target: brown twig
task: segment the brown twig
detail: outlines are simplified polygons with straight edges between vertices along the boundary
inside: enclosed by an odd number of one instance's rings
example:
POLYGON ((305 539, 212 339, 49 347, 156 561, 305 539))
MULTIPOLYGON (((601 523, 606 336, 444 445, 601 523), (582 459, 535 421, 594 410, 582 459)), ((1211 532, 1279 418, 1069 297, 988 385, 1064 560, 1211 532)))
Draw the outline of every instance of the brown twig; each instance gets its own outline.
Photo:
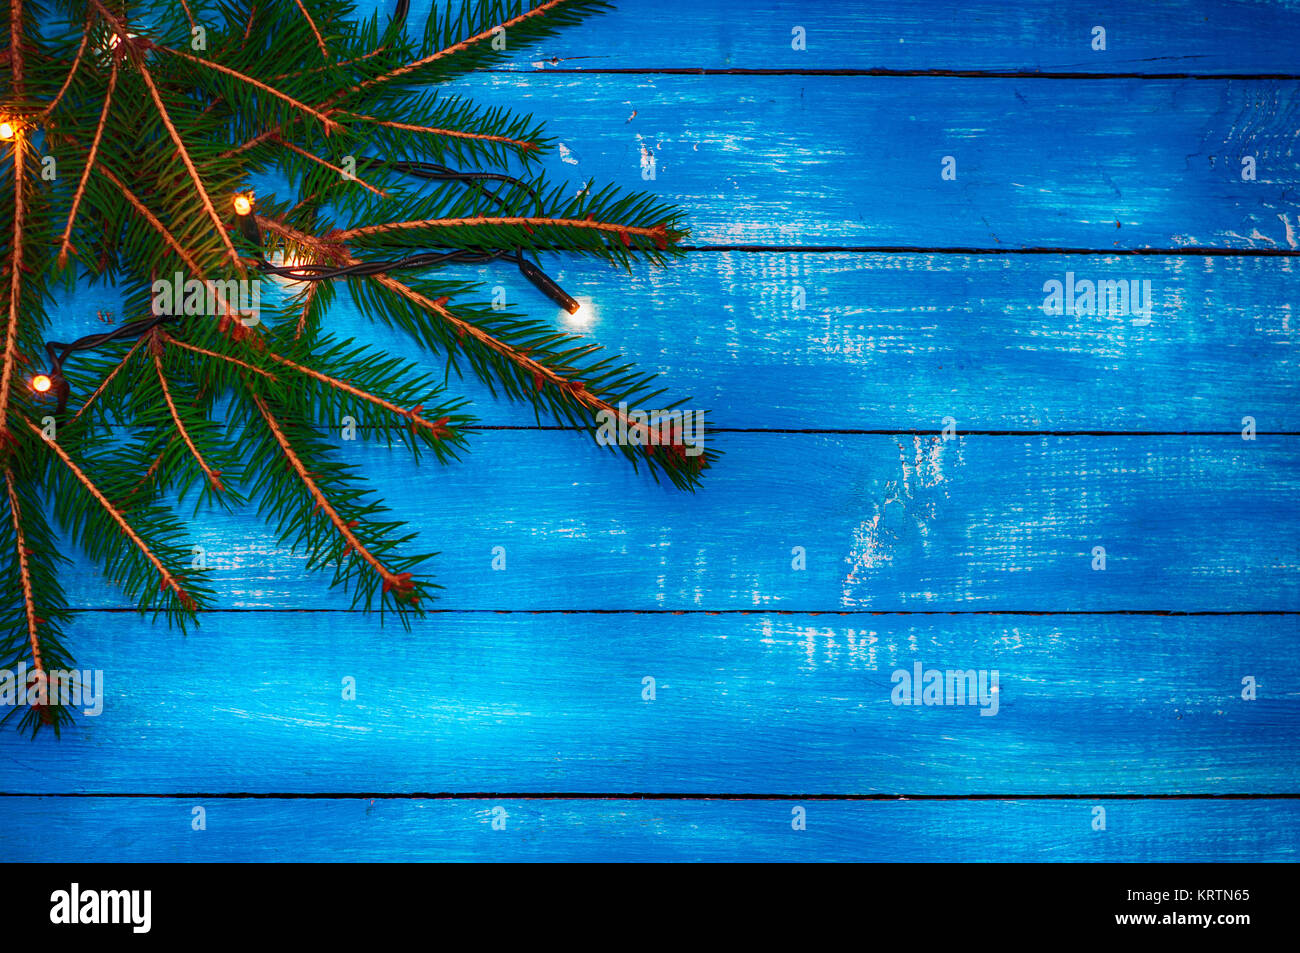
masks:
POLYGON ((130 525, 121 514, 68 455, 56 441, 45 439, 41 430, 28 420, 24 420, 28 428, 45 442, 60 460, 117 525, 121 531, 140 551, 160 574, 162 587, 170 588, 184 607, 191 612, 195 609, 194 599, 184 589, 179 582, 130 525))
POLYGON ((261 133, 238 146, 219 154, 218 158, 223 159, 227 159, 275 137, 279 135, 279 127, 275 127, 274 129, 261 133))
POLYGON ((34 669, 38 672, 44 671, 38 631, 38 617, 36 616, 27 547, 21 523, 20 505, 16 494, 14 477, 10 468, 6 466, 4 470, 16 543, 29 643, 31 647, 34 669))
POLYGON ((362 82, 338 95, 349 94, 379 83, 386 82, 428 65, 442 58, 464 50, 474 44, 490 38, 499 28, 507 30, 532 17, 545 15, 546 11, 559 5, 566 0, 547 0, 549 1, 524 12, 511 19, 424 58, 412 62, 381 75, 362 82))
POLYGON ((440 439, 448 435, 445 418, 438 421, 430 421, 418 414, 422 407, 407 409, 338 379, 311 368, 303 366, 267 350, 266 355, 273 361, 328 385, 336 389, 376 405, 397 416, 407 419, 413 428, 419 426, 428 430, 436 437, 440 439))
POLYGON ((94 164, 103 135, 118 78, 119 56, 113 55, 105 99, 86 162, 73 198, 68 218, 60 244, 60 249, 57 260, 59 268, 65 267, 70 246, 70 238, 80 203, 84 195, 85 187, 94 164))
POLYGON ((230 239, 225 227, 217 213, 178 131, 172 122, 160 95, 149 72, 141 62, 137 62, 139 72, 144 81, 184 165, 197 191, 204 208, 226 248, 227 253, 240 273, 244 272, 244 266, 230 239))
POLYGON ((315 502, 317 508, 323 511, 350 548, 378 574, 384 583, 384 590, 397 589, 401 594, 410 592, 412 585, 409 573, 397 574, 391 571, 364 547, 348 522, 344 521, 313 480, 259 394, 252 394, 252 398, 288 462, 315 502))
POLYGON ((60 89, 56 95, 42 111, 42 116, 48 116, 57 105, 70 86, 81 61, 90 37, 91 10, 88 6, 86 21, 84 26, 82 39, 72 65, 60 89))
POLYGON ((25 39, 22 33, 22 25, 23 17, 22 0, 10 0, 10 62, 13 87, 13 98, 15 102, 21 102, 24 97, 24 70, 23 47, 25 39))
POLYGON ((667 241, 667 226, 638 227, 581 219, 571 219, 536 217, 503 217, 475 216, 465 218, 420 220, 386 223, 349 229, 338 233, 336 237, 346 240, 356 237, 398 230, 428 228, 517 225, 526 227, 547 226, 587 229, 620 234, 624 236, 635 235, 653 238, 658 243, 667 241))
POLYGON ((236 358, 206 349, 172 337, 163 332, 159 331, 161 339, 166 343, 195 353, 237 365, 248 371, 261 375, 273 381, 277 381, 277 377, 269 372, 236 358))
POLYGON ((121 506, 125 509, 129 501, 142 489, 157 472, 171 443, 175 441, 175 435, 173 434, 145 473, 122 499, 121 506))
POLYGON ((165 400, 178 433, 193 457, 207 477, 212 488, 219 492, 224 491, 224 487, 220 479, 220 472, 212 469, 207 463, 197 448, 183 423, 171 394, 162 363, 162 354, 164 339, 156 328, 152 338, 151 348, 154 364, 165 400))
POLYGON ((142 344, 145 338, 140 338, 113 368, 96 389, 71 418, 68 423, 74 423, 105 391, 115 377, 129 361, 142 344))
POLYGON ((9 310, 3 360, 3 369, 0 375, 0 431, 7 433, 7 415, 15 360, 17 355, 21 291, 21 276, 24 269, 22 258, 23 248, 23 235, 25 171, 23 149, 24 141, 21 134, 16 134, 14 139, 13 156, 15 201, 13 235, 9 273, 10 281, 9 310))
POLYGON ((345 179, 353 181, 362 186, 381 198, 387 198, 386 192, 366 182, 354 174, 348 174, 341 168, 283 139, 276 135, 274 139, 278 144, 303 157, 335 172, 345 179))
POLYGON ((333 68, 339 68, 366 61, 387 51, 388 46, 381 46, 367 53, 348 60, 344 60, 337 63, 328 63, 322 66, 307 68, 287 73, 276 75, 270 78, 277 80, 316 73, 333 68))
POLYGON ((306 328, 306 324, 310 308, 314 301, 320 282, 311 282, 308 287, 304 299, 303 307, 296 324, 294 339, 299 341, 306 328))
POLYGON ((373 123, 382 127, 446 137, 495 142, 517 147, 525 151, 531 151, 539 148, 536 143, 498 135, 468 132, 454 129, 424 126, 383 120, 363 114, 349 113, 353 118, 373 123))
POLYGON ((294 0, 311 29, 323 57, 328 60, 329 54, 323 38, 313 19, 306 9, 301 0, 294 0))
POLYGON ((297 109, 312 116, 322 122, 327 135, 338 128, 339 124, 327 115, 300 101, 262 82, 216 62, 198 58, 184 52, 160 45, 154 43, 153 48, 176 56, 232 77, 285 102, 297 109))

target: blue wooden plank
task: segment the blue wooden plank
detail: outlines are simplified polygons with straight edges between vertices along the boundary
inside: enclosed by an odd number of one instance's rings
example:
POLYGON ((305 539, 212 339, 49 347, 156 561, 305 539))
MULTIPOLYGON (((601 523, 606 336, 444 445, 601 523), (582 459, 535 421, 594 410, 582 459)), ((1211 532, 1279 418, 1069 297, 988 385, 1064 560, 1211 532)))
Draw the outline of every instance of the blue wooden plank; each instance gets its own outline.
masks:
POLYGON ((438 791, 909 794, 1258 793, 1295 791, 1300 780, 1300 661, 1296 617, 980 616, 638 615, 444 614, 425 620, 408 632, 355 614, 236 613, 211 616, 187 639, 120 614, 79 616, 76 642, 81 667, 102 672, 103 702, 99 716, 81 715, 61 740, 0 734, 0 791, 27 793, 106 792, 399 792, 438 791), (897 673, 919 665, 926 669, 985 671, 987 704, 896 705, 897 673), (1246 677, 1256 679, 1256 699, 1241 698, 1246 677), (355 700, 343 697, 346 678, 355 679, 355 700))
POLYGON ((1091 803, 818 803, 806 805, 807 829, 792 830, 792 805, 785 802, 433 802, 344 800, 192 802, 154 799, 138 801, 65 801, 31 798, 0 805, 9 823, 0 826, 0 860, 55 862, 114 861, 312 861, 596 861, 1161 862, 1294 861, 1300 851, 1300 814, 1295 803, 1116 802, 1107 804, 1107 830, 1093 832, 1091 803), (207 830, 192 831, 193 807, 205 808, 207 830), (504 829, 492 829, 493 810, 504 810, 504 829), (33 830, 57 830, 58 836, 31 837, 33 830))
MULTIPOLYGON (((942 0, 884 5, 864 0, 812 3, 801 0, 660 0, 652 5, 632 2, 617 3, 614 11, 538 44, 510 44, 509 69, 693 68, 774 69, 922 69, 945 68, 1159 73, 1296 72, 1295 44, 1300 35, 1300 11, 1290 4, 1175 0, 1141 4, 1071 0, 1021 0, 1014 4, 985 8, 960 0, 942 0), (1093 26, 1106 28, 1106 50, 1093 50, 1093 26), (794 49, 794 27, 804 27, 805 50, 794 49)), ((423 26, 430 0, 415 0, 409 22, 423 26)), ((391 10, 391 0, 360 4, 361 10, 391 10)))
POLYGON ((1300 124, 1298 83, 1273 81, 1215 82, 1150 80, 880 79, 826 76, 610 76, 497 73, 467 78, 445 87, 482 103, 538 115, 561 144, 543 166, 578 187, 589 180, 649 191, 688 209, 693 242, 701 244, 796 243, 939 247, 1163 248, 1204 245, 1238 248, 1296 248, 1296 211, 1287 194, 1296 177, 1295 130, 1300 124), (1257 179, 1242 181, 1242 158, 1256 157, 1257 179), (956 180, 941 178, 946 155, 955 158, 956 180), (645 179, 653 156, 654 180, 645 179))
MULTIPOLYGON (((494 431, 477 435, 466 458, 452 466, 414 465, 401 450, 341 440, 340 457, 365 467, 379 495, 412 526, 425 549, 441 552, 430 569, 447 589, 438 605, 449 608, 524 609, 761 609, 1235 610, 1300 608, 1295 498, 1300 486, 1300 455, 1293 437, 1182 437, 896 437, 873 435, 705 434, 727 453, 696 495, 659 486, 579 433, 494 431), (506 570, 492 570, 494 546, 504 548, 506 570), (1093 570, 1095 546, 1106 548, 1105 570, 1093 570), (806 552, 806 570, 792 569, 795 546, 806 552)), ((312 576, 245 512, 207 514, 193 524, 223 607, 308 608, 320 606, 328 580, 312 576)), ((73 606, 96 607, 125 604, 94 570, 81 564, 65 575, 73 606)))
MULTIPOLYGON (((722 428, 928 429, 952 414, 967 429, 1232 430, 1249 414, 1261 430, 1289 430, 1297 391, 1296 263, 1289 259, 1231 258, 801 254, 719 252, 694 254, 666 269, 638 266, 630 274, 560 256, 547 256, 546 265, 563 286, 587 302, 579 321, 558 311, 511 266, 465 269, 456 276, 482 280, 484 303, 499 288, 508 306, 590 339, 660 375, 672 399, 688 396, 722 428), (1136 282, 1143 304, 1108 299, 1096 313, 1053 314, 1044 284, 1076 280, 1136 282)), ((338 296, 325 324, 332 334, 412 357, 437 381, 445 376, 445 357, 412 354, 410 339, 361 315, 348 295, 338 296)), ((531 406, 503 401, 472 377, 450 381, 450 391, 473 400, 472 412, 485 424, 517 426, 536 424, 531 406)), ((95 312, 118 306, 101 289, 81 289, 61 301, 52 322, 68 338, 105 329, 95 312)))
MULTIPOLYGON (((1297 609, 1295 438, 963 437, 953 444, 873 435, 714 434, 730 453, 694 499, 655 488, 569 434, 484 433, 463 465, 419 470, 374 446, 343 447, 435 549, 448 607, 521 610, 435 615, 407 633, 355 614, 215 614, 188 640, 127 614, 83 613, 71 641, 83 665, 105 670, 107 707, 59 741, 0 736, 0 791, 672 790, 1046 793, 1296 791, 1297 616, 872 616, 869 610, 1297 609), (892 671, 918 661, 927 667, 1000 670, 999 712, 891 704, 892 671), (768 609, 864 609, 856 615, 528 615, 526 609, 768 609), (344 675, 360 679, 356 703, 339 698, 344 675), (1260 679, 1259 700, 1240 698, 1246 675, 1260 679), (494 545, 507 548, 508 570, 490 569, 494 545), (791 547, 807 549, 807 569, 793 569, 791 547), (1106 546, 1106 570, 1093 570, 1093 547, 1106 546), (641 698, 644 676, 657 678, 656 699, 641 698)), ((570 67, 944 68, 1189 72, 1293 71, 1297 8, 1240 4, 1033 4, 967 17, 940 0, 902 8, 714 0, 625 10, 516 56, 503 73, 456 85, 485 102, 533 110, 563 142, 552 171, 655 191, 688 207, 699 243, 1128 248, 1198 245, 1295 250, 1296 82, 563 75, 570 67), (787 50, 792 10, 810 31, 807 52, 787 50), (1091 23, 1108 25, 1108 52, 1086 49, 1091 23), (1259 180, 1240 181, 1242 156, 1257 156, 1259 180), (941 157, 957 157, 957 181, 939 179, 941 157)), ((1293 264, 1286 259, 720 254, 625 278, 565 263, 556 275, 601 305, 593 336, 666 373, 725 427, 937 427, 950 414, 961 429, 1234 429, 1251 413, 1263 430, 1291 430, 1293 264), (1043 315, 1042 282, 1070 270, 1154 281, 1154 320, 1043 315), (812 302, 802 313, 787 307, 798 281, 812 302)), ((1300 842, 1294 801, 1108 801, 1108 831, 1093 832, 1090 802, 813 803, 807 832, 791 831, 789 802, 505 801, 507 830, 490 829, 492 801, 224 800, 210 802, 208 831, 190 830, 192 802, 171 798, 69 800, 0 798, 0 859, 423 859, 1295 860, 1300 842), (28 832, 54 827, 61 837, 35 845, 28 832)), ((246 514, 195 517, 227 606, 286 608, 338 604, 246 514)), ((68 576, 77 606, 121 605, 120 599, 80 562, 68 576)), ((524 422, 496 404, 480 408, 491 423, 524 422)), ((509 272, 494 272, 513 300, 530 301, 509 272)), ((344 313, 338 328, 391 344, 344 313)))

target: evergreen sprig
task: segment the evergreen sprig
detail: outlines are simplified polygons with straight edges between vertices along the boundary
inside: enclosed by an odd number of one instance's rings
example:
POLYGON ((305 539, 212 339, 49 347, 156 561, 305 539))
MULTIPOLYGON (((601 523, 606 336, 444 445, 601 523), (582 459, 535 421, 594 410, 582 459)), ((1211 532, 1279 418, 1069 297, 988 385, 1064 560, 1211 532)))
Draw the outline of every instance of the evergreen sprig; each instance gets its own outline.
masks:
MULTIPOLYGON (((337 335, 328 321, 343 288, 364 316, 404 332, 415 346, 443 358, 449 375, 469 372, 497 393, 594 435, 601 420, 663 398, 653 376, 546 322, 485 306, 486 289, 451 274, 397 269, 295 283, 264 301, 257 324, 220 298, 212 314, 160 316, 154 282, 179 274, 202 291, 264 274, 270 261, 339 269, 439 250, 471 260, 507 254, 521 262, 547 251, 586 255, 628 268, 638 258, 658 265, 681 253, 682 213, 649 195, 549 181, 536 168, 553 143, 533 117, 478 105, 435 88, 453 77, 500 62, 504 43, 517 47, 547 36, 607 7, 597 0, 494 0, 433 11, 417 40, 396 19, 360 18, 344 0, 2 0, 5 38, 0 67, 0 245, 5 288, 0 365, 0 668, 28 667, 31 688, 72 664, 65 633, 71 617, 60 576, 67 563, 55 525, 144 611, 183 627, 214 600, 202 559, 197 559, 175 507, 252 506, 312 568, 326 568, 359 606, 408 618, 421 612, 439 588, 427 572, 432 553, 410 551, 415 532, 390 514, 357 467, 343 462, 324 431, 352 421, 358 434, 445 464, 465 450, 474 425, 466 404, 409 360, 337 335), (121 296, 122 332, 63 362, 48 319, 56 296, 99 283, 121 296), (511 172, 482 186, 415 177, 412 162, 511 172), (231 200, 267 180, 280 184, 240 215, 231 200), (45 368, 49 394, 36 383, 45 368)), ((680 488, 694 488, 715 452, 690 457, 679 444, 614 448, 680 488)), ((23 709, 21 728, 62 727, 71 715, 51 693, 23 709)))

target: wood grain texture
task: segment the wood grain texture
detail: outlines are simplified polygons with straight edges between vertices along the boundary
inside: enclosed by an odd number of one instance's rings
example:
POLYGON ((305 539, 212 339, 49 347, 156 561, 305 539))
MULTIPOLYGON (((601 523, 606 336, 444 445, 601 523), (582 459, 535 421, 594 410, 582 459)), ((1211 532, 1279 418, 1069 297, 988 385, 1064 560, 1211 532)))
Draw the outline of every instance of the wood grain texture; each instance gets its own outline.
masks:
MULTIPOLYGON (((1300 460, 1293 438, 1187 437, 966 437, 954 439, 867 435, 723 434, 715 439, 727 454, 697 495, 656 486, 579 433, 497 431, 480 434, 462 463, 442 468, 415 465, 399 450, 341 441, 341 458, 363 465, 389 506, 412 524, 420 542, 441 553, 432 569, 443 586, 440 607, 499 609, 836 609, 1165 610, 1300 610, 1295 498, 1300 488, 1300 460), (1091 569, 1095 545, 1107 550, 1106 571, 1091 569), (491 569, 495 546, 505 547, 506 571, 491 569), (796 546, 806 549, 807 570, 791 569, 796 546)), ((309 576, 248 513, 206 513, 193 530, 214 572, 213 586, 226 608, 318 607, 328 580, 309 576)), ((94 569, 81 565, 66 576, 73 606, 125 605, 94 569)), ((330 604, 347 606, 347 596, 339 591, 330 604)))
MULTIPOLYGON (((1246 414, 1264 431, 1300 430, 1293 416, 1300 323, 1296 262, 1289 259, 1078 256, 1060 255, 1001 256, 698 252, 664 269, 641 265, 626 273, 553 255, 544 261, 560 284, 586 301, 583 323, 573 324, 509 265, 463 271, 484 283, 485 297, 500 287, 508 306, 548 320, 659 374, 671 400, 691 396, 691 407, 708 410, 716 428, 937 430, 949 414, 966 430, 1239 430, 1246 414), (1150 282, 1151 313, 1045 314, 1045 282, 1066 280, 1067 272, 1081 280, 1150 282)), ((339 295, 327 321, 330 333, 407 355, 436 381, 445 377, 445 358, 411 351, 407 337, 363 316, 346 295, 339 295)), ((475 378, 452 378, 447 389, 473 401, 472 411, 485 425, 534 426, 532 408, 497 398, 475 378)), ((55 321, 71 335, 101 332, 93 289, 61 300, 55 321)), ((97 307, 115 307, 107 296, 97 307)))
MULTIPOLYGON (((708 440, 728 452, 694 497, 657 487, 578 435, 537 430, 530 415, 455 381, 489 427, 456 466, 421 468, 372 443, 339 443, 437 557, 442 611, 404 630, 346 608, 249 513, 195 515, 192 536, 206 549, 223 609, 187 638, 122 610, 123 599, 82 559, 67 572, 78 664, 105 673, 106 707, 58 740, 1 735, 0 860, 1296 860, 1300 852, 1296 800, 1107 800, 1107 831, 1093 832, 1090 794, 1289 794, 1300 791, 1300 529, 1293 259, 1297 250, 1297 80, 1227 76, 1295 72, 1300 6, 1243 2, 1023 2, 986 10, 949 0, 914 3, 634 2, 539 46, 513 48, 504 70, 457 82, 449 91, 544 118, 560 144, 543 166, 578 187, 589 179, 653 192, 687 209, 697 251, 671 268, 630 273, 544 255, 547 271, 596 306, 588 336, 663 374, 665 387, 713 414, 708 440), (892 672, 912 666, 1000 671, 999 711, 891 704, 892 672), (1053 795, 1063 800, 811 802, 806 832, 791 831, 791 801, 523 800, 508 793, 1053 795), (1065 275, 1152 282, 1151 323, 1126 315, 1045 315, 1043 283, 1065 275), (1078 79, 812 75, 830 70, 965 70, 1145 75, 1078 79), (1214 431, 1217 435, 973 436, 978 430, 1214 431), (328 794, 506 792, 485 800, 374 800, 328 794), (285 792, 326 797, 189 799, 184 792, 285 792), (1189 248, 1271 253, 1236 257, 1121 252, 1189 248), (802 70, 788 75, 672 75, 680 70, 802 70), (1089 50, 1091 26, 1107 26, 1108 51, 1089 50), (1253 443, 1237 435, 1247 415, 1265 432, 1253 443), (790 49, 792 26, 807 27, 808 50, 790 49), (189 829, 194 805, 208 809, 208 830, 189 829), (957 158, 957 181, 939 178, 944 155, 957 158), (357 701, 341 700, 344 676, 358 679, 357 701), (492 546, 505 546, 507 570, 492 571, 492 546), (1258 180, 1241 181, 1245 155, 1257 159, 1258 180), (498 803, 510 816, 504 832, 489 825, 498 803), (147 797, 39 797, 77 791, 147 797), (1258 699, 1242 700, 1245 677, 1258 679, 1258 699), (932 436, 952 416, 958 440, 932 436)), ((511 268, 474 269, 532 315, 555 313, 511 268)), ((64 302, 56 327, 102 331, 93 312, 115 306, 97 290, 64 302)), ((386 348, 400 340, 343 307, 332 330, 386 348)))
POLYGON ((1114 79, 1102 81, 904 78, 488 74, 456 82, 447 88, 480 102, 546 117, 549 132, 562 144, 543 162, 546 169, 579 187, 589 179, 652 192, 687 208, 695 244, 866 245, 933 247, 1130 249, 1194 246, 1295 249, 1297 238, 1295 130, 1300 126, 1300 85, 1295 82, 1114 79), (1257 156, 1257 180, 1241 181, 1242 156, 1257 156), (943 157, 956 158, 957 180, 941 180, 943 157), (643 179, 643 162, 654 159, 654 181, 643 179))
POLYGON ((399 802, 345 800, 196 802, 154 799, 126 802, 114 800, 64 801, 34 798, 9 802, 4 808, 12 823, 0 828, 0 860, 56 862, 131 858, 142 861, 452 861, 821 861, 940 862, 1293 861, 1300 846, 1298 812, 1294 803, 1119 802, 1107 805, 1108 830, 1092 832, 1090 803, 808 804, 808 829, 792 831, 789 802, 399 802), (192 809, 200 805, 207 811, 207 831, 191 831, 192 809), (59 835, 33 840, 22 832, 44 826, 57 828, 59 835), (495 806, 506 811, 506 830, 490 828, 495 806))
MULTIPOLYGON (((859 0, 809 3, 798 0, 712 0, 708 3, 657 0, 652 4, 631 2, 541 44, 511 45, 510 69, 783 69, 969 69, 1084 72, 1193 73, 1298 72, 1292 39, 1300 29, 1300 10, 1287 3, 1174 0, 1139 4, 1074 0, 1031 0, 995 7, 950 0, 891 5, 859 0), (1107 30, 1107 50, 1092 50, 1092 27, 1102 25, 1107 30), (805 28, 806 50, 792 48, 794 26, 805 28)), ((410 22, 422 22, 431 0, 415 0, 410 22)), ((393 6, 389 0, 366 6, 384 12, 393 6)))
POLYGON ((80 665, 101 670, 107 696, 101 715, 84 718, 61 741, 4 739, 0 791, 21 793, 320 792, 478 792, 866 794, 1211 794, 1284 792, 1293 789, 1300 744, 1294 688, 1300 675, 1295 618, 789 616, 446 614, 418 623, 410 632, 350 614, 242 613, 209 617, 197 634, 182 638, 121 615, 91 614, 78 620, 80 665), (998 707, 991 717, 974 705, 914 706, 893 704, 894 671, 922 668, 998 670, 998 707), (1259 684, 1256 701, 1240 698, 1246 675, 1259 684), (356 700, 343 699, 344 677, 355 678, 356 700), (644 698, 645 677, 654 678, 654 700, 644 698))

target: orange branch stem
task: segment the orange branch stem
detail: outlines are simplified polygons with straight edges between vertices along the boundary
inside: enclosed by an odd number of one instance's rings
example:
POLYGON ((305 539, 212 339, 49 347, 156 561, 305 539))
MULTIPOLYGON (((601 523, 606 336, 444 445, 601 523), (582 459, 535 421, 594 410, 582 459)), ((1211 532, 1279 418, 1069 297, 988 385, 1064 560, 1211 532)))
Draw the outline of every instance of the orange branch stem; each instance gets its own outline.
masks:
POLYGON ((161 353, 162 340, 155 331, 154 341, 160 346, 153 348, 153 359, 165 401, 170 412, 177 431, 193 457, 207 477, 211 486, 218 491, 224 490, 219 472, 212 470, 203 457, 194 443, 182 421, 170 391, 162 364, 161 353))
POLYGON ((195 353, 237 365, 250 372, 256 373, 273 381, 277 381, 277 377, 269 372, 236 358, 206 349, 172 337, 160 331, 159 335, 161 340, 167 343, 195 353))
POLYGON ((204 208, 226 248, 227 253, 239 271, 243 273, 243 265, 209 196, 182 140, 167 111, 160 95, 149 72, 142 63, 138 63, 139 72, 144 81, 184 165, 198 193, 204 208))
MULTIPOLYGON (((479 327, 456 316, 445 307, 443 300, 435 301, 386 274, 377 274, 373 278, 385 287, 445 321, 462 337, 472 338, 483 346, 504 356, 518 367, 532 375, 535 381, 547 380, 561 388, 579 403, 594 411, 605 411, 626 420, 627 416, 605 401, 563 377, 551 368, 496 338, 479 327)), ((356 264, 358 260, 351 256, 340 240, 328 241, 313 237, 276 220, 258 216, 259 223, 268 230, 310 248, 323 258, 336 258, 346 264, 356 264)))
POLYGON ((345 541, 384 581, 387 587, 404 591, 410 589, 409 575, 399 575, 392 572, 364 547, 347 522, 343 520, 313 480, 282 431, 277 421, 270 413, 261 395, 253 394, 252 398, 289 463, 315 502, 317 507, 323 511, 345 541))
POLYGON ((277 354, 267 351, 267 356, 274 361, 339 390, 376 405, 397 416, 408 419, 412 426, 420 426, 431 431, 434 435, 440 438, 446 435, 446 426, 426 419, 419 415, 416 409, 407 409, 354 386, 313 369, 298 364, 277 354))
POLYGON ((295 0, 295 2, 311 29, 323 57, 328 60, 329 54, 323 38, 313 19, 306 9, 301 0, 295 0))
POLYGON ((58 263, 60 268, 65 267, 70 246, 70 239, 74 224, 90 173, 94 165, 103 134, 118 78, 118 57, 113 56, 106 94, 94 137, 71 206, 64 232, 61 239, 58 263))
POLYGON ((71 67, 59 91, 41 113, 47 117, 57 105, 69 87, 80 64, 90 37, 90 26, 91 12, 88 7, 86 21, 81 42, 71 67))
POLYGON ((306 324, 310 308, 314 300, 318 288, 319 282, 312 282, 307 289, 302 310, 297 321, 294 336, 295 340, 299 340, 306 329, 306 324))
POLYGON ((356 237, 398 230, 428 228, 517 225, 529 227, 538 226, 548 226, 589 229, 598 231, 649 237, 661 241, 667 241, 667 230, 665 225, 650 227, 637 227, 588 220, 538 217, 500 217, 477 216, 464 218, 419 220, 379 224, 340 231, 336 237, 345 240, 356 237))
POLYGON ((428 65, 444 57, 460 52, 481 41, 491 38, 498 29, 507 30, 533 17, 544 16, 547 11, 566 1, 564 0, 550 0, 513 18, 426 57, 412 62, 381 75, 365 81, 339 95, 346 95, 379 83, 386 82, 428 65))
POLYGON ((140 338, 114 367, 97 388, 78 410, 69 421, 69 425, 76 421, 105 391, 116 376, 129 361, 145 340, 140 338))
POLYGON ((14 178, 15 200, 13 236, 9 274, 10 281, 9 310, 3 358, 3 369, 0 373, 0 430, 7 429, 7 415, 15 360, 17 355, 21 289, 21 275, 24 269, 22 258, 23 250, 24 186, 25 160, 23 154, 23 139, 19 133, 14 139, 14 178))
POLYGON ((448 137, 495 142, 517 147, 525 151, 536 150, 538 145, 529 141, 496 135, 469 132, 445 128, 424 126, 383 120, 368 115, 349 113, 356 118, 382 127, 448 137))
POLYGON ((37 672, 44 672, 39 638, 37 628, 38 622, 35 610, 30 570, 28 562, 28 553, 21 523, 20 505, 14 487, 14 477, 10 468, 6 467, 4 471, 16 541, 16 545, 25 607, 25 614, 29 643, 31 647, 34 667, 37 672))
POLYGON ((198 58, 187 53, 159 45, 153 45, 156 49, 235 78, 253 87, 269 94, 283 101, 297 109, 314 117, 323 123, 327 134, 338 128, 338 124, 327 115, 260 81, 216 62, 198 58))
POLYGON ((27 427, 45 442, 60 460, 117 525, 121 531, 140 551, 160 574, 163 586, 171 589, 184 607, 190 611, 195 611, 194 598, 188 594, 172 574, 121 514, 77 465, 55 440, 46 440, 40 428, 25 420, 27 427))
POLYGON ((275 136, 275 141, 280 145, 301 156, 317 163, 337 173, 343 178, 353 181, 380 197, 387 198, 387 193, 371 185, 355 175, 349 175, 341 168, 301 148, 294 144, 275 136))

